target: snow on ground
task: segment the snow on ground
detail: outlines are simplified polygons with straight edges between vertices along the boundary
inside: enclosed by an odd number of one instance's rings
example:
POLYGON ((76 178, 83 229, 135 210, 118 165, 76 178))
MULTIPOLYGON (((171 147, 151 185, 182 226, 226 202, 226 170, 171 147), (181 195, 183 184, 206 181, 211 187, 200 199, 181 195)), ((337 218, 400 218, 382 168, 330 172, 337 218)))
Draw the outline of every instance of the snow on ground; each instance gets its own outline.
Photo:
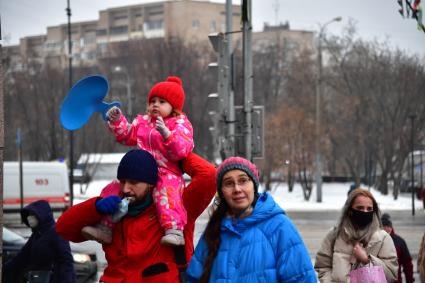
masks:
MULTIPOLYGON (((347 196, 347 193, 351 183, 323 183, 322 188, 322 203, 317 203, 316 191, 314 187, 309 201, 304 200, 302 189, 299 184, 295 184, 293 192, 288 192, 288 187, 286 183, 281 183, 272 185, 272 194, 278 204, 286 211, 300 211, 323 210, 340 210, 343 206, 347 196)), ((411 210, 412 205, 411 194, 407 193, 400 194, 397 200, 394 200, 391 192, 387 195, 383 195, 375 189, 370 188, 371 191, 378 203, 381 210, 411 210)), ((92 197, 99 196, 101 191, 110 181, 106 180, 98 180, 90 183, 85 193, 81 193, 81 189, 80 184, 75 184, 74 188, 75 204, 92 197)), ((423 210, 423 205, 421 200, 415 199, 415 210, 423 210)), ((368 189, 367 185, 362 187, 368 189)))
MULTIPOLYGON (((345 202, 349 188, 351 183, 323 183, 322 188, 322 202, 318 204, 315 187, 313 190, 309 201, 304 200, 302 189, 299 184, 295 184, 293 192, 288 192, 288 187, 286 183, 283 183, 279 185, 272 186, 272 194, 278 204, 287 211, 296 211, 327 210, 340 210, 343 206, 345 202)), ((391 192, 387 195, 383 195, 378 191, 371 187, 370 190, 377 201, 381 210, 411 210, 412 204, 411 193, 406 193, 400 194, 397 200, 394 200, 391 192)), ((415 198, 415 210, 422 210, 423 206, 422 201, 415 198)), ((361 187, 368 189, 367 185, 361 187)))

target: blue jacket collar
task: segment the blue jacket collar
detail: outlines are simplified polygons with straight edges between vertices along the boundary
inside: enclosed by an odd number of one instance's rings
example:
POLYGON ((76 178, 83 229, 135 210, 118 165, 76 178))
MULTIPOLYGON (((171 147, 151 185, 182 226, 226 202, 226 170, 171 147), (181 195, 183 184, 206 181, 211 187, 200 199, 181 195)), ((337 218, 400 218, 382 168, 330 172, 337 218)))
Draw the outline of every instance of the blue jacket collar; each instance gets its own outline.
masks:
POLYGON ((222 232, 227 230, 236 234, 240 236, 240 233, 249 228, 278 214, 285 214, 282 208, 279 207, 270 194, 268 192, 264 193, 260 193, 257 202, 251 215, 245 218, 241 219, 237 219, 230 217, 224 218, 222 221, 221 228, 222 232))

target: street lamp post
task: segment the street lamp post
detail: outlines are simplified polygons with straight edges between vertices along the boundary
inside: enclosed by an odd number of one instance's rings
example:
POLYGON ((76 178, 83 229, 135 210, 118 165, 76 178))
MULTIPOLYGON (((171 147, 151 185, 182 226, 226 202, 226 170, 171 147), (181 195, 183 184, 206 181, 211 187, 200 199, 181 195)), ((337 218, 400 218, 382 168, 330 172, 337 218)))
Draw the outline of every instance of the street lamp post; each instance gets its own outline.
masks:
POLYGON ((320 101, 322 94, 322 38, 325 30, 328 25, 334 22, 338 22, 342 20, 342 17, 337 17, 321 25, 319 32, 318 39, 318 54, 317 58, 318 62, 318 71, 316 87, 316 129, 315 148, 316 154, 315 158, 316 166, 315 174, 317 194, 317 201, 318 203, 322 202, 322 161, 320 147, 320 138, 321 124, 320 105, 320 101))
POLYGON ((127 114, 129 119, 131 119, 133 116, 132 109, 133 109, 132 105, 131 86, 131 82, 127 69, 121 66, 115 66, 114 71, 118 73, 123 73, 125 77, 126 80, 125 83, 127 98, 127 114))

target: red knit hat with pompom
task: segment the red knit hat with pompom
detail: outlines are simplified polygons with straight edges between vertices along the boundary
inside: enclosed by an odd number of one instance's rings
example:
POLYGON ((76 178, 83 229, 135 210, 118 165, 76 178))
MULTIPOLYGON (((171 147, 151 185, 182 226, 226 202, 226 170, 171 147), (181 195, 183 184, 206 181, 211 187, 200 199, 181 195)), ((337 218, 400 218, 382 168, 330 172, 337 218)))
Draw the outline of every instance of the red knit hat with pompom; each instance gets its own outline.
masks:
POLYGON ((166 81, 160 82, 154 85, 151 89, 148 95, 148 102, 150 102, 153 97, 157 97, 162 98, 172 105, 173 109, 181 111, 183 107, 185 94, 182 85, 182 81, 179 77, 175 76, 169 76, 166 81))

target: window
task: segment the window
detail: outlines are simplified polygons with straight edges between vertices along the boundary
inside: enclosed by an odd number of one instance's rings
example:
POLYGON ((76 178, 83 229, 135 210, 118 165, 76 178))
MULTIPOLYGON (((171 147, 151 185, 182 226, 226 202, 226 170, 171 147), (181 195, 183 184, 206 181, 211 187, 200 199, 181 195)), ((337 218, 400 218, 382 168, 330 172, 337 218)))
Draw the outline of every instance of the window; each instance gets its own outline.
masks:
POLYGON ((151 30, 162 29, 163 27, 163 20, 152 20, 154 21, 145 22, 144 25, 145 29, 147 30, 151 30))
POLYGON ((105 29, 100 29, 96 30, 96 35, 98 36, 102 36, 107 34, 107 30, 105 29))
POLYGON ((113 19, 116 20, 118 20, 127 19, 128 17, 126 12, 117 12, 119 13, 114 13, 113 15, 113 19))
POLYGON ((96 38, 94 34, 92 33, 87 33, 89 34, 85 34, 84 37, 85 44, 92 44, 96 42, 96 38))
POLYGON ((211 32, 216 32, 217 31, 216 22, 214 19, 212 22, 211 20, 210 29, 211 32))
POLYGON ((197 29, 200 27, 200 23, 199 20, 196 19, 192 21, 192 28, 197 29))
POLYGON ((84 60, 95 60, 96 58, 96 53, 94 52, 85 52, 81 54, 81 58, 84 60))
POLYGON ((110 33, 113 34, 118 34, 127 33, 128 31, 128 26, 118 26, 116 27, 111 27, 110 29, 110 33))
POLYGON ((104 43, 98 43, 97 46, 97 53, 100 54, 105 54, 107 51, 107 44, 106 42, 104 43))
POLYGON ((130 12, 132 16, 133 17, 135 18, 142 17, 142 9, 140 8, 133 8, 135 9, 131 9, 130 12))
POLYGON ((156 16, 163 15, 164 11, 163 5, 158 5, 154 6, 146 7, 145 12, 148 16, 156 16))

